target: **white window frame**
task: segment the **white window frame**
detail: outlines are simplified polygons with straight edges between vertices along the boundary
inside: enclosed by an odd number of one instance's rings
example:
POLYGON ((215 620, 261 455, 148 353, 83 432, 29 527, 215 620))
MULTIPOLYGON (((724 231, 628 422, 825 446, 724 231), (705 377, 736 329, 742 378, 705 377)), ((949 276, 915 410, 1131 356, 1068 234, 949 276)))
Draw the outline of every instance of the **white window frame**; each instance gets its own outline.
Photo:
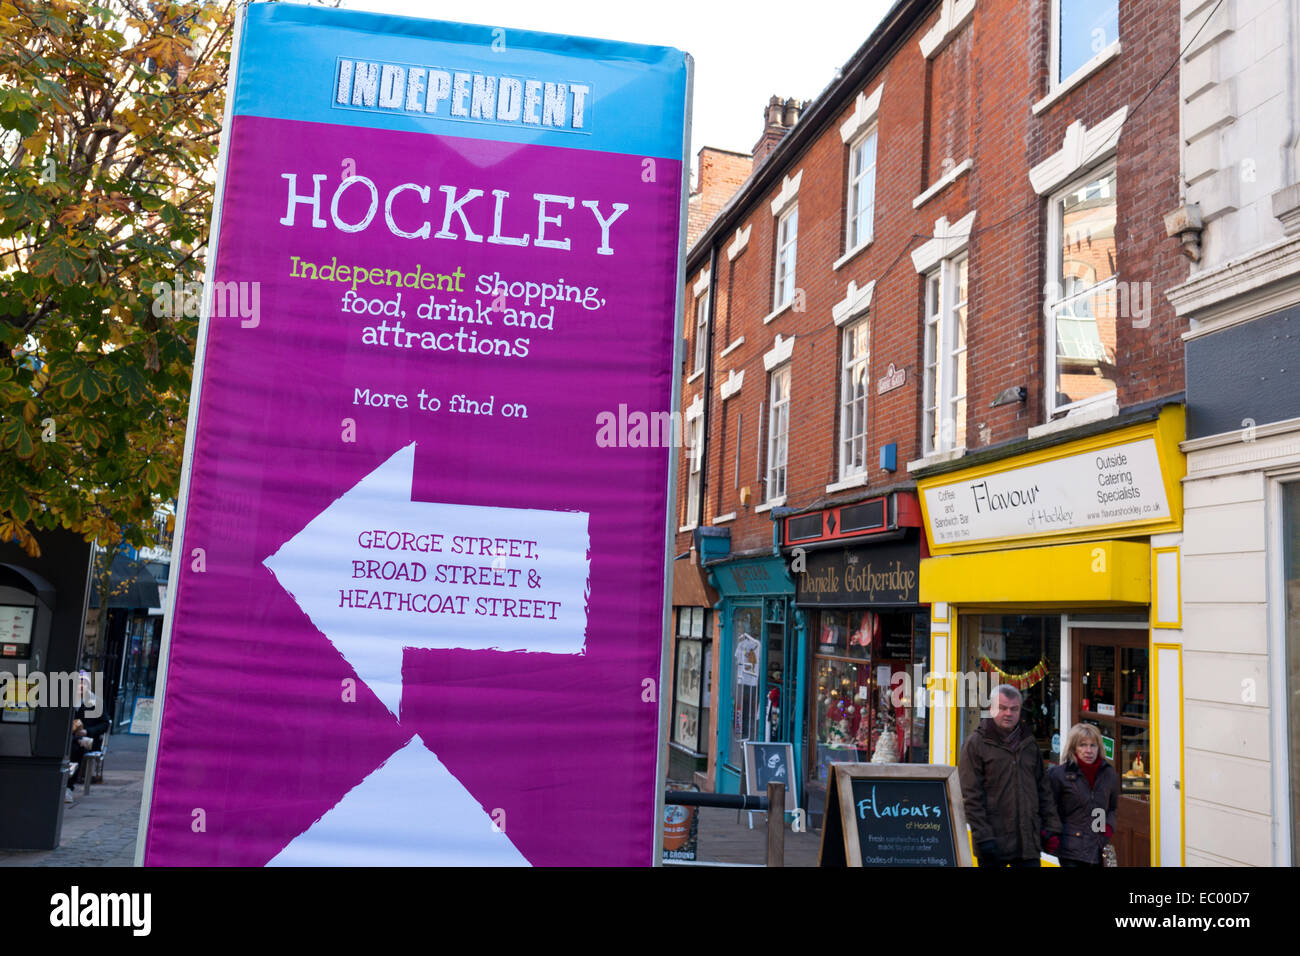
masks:
POLYGON ((839 449, 839 477, 841 481, 866 474, 868 468, 867 453, 868 415, 870 408, 870 317, 864 317, 843 327, 841 341, 840 434, 839 449), (861 395, 853 395, 854 372, 860 365, 862 369, 864 388, 861 395), (859 341, 867 343, 864 353, 860 356, 850 350, 850 345, 859 341), (861 462, 855 468, 853 461, 855 444, 861 445, 861 462))
MULTIPOLYGON (((1049 0, 1051 24, 1050 28, 1049 93, 1058 89, 1073 86, 1077 81, 1108 60, 1113 53, 1118 52, 1118 15, 1116 25, 1116 38, 1078 67, 1074 72, 1067 76, 1060 76, 1061 17, 1060 8, 1062 0, 1049 0)), ((1118 14, 1119 0, 1114 0, 1118 14)))
POLYGON ((695 300, 695 311, 696 315, 693 372, 698 373, 704 370, 707 354, 706 348, 708 325, 708 314, 710 294, 707 290, 695 300))
POLYGON ((869 244, 874 239, 874 221, 876 186, 876 175, 879 145, 877 124, 873 124, 850 143, 847 188, 847 208, 845 245, 846 253, 855 251, 869 244), (869 169, 871 180, 871 197, 867 212, 865 236, 860 229, 855 237, 855 226, 859 225, 857 217, 858 207, 855 192, 868 171, 863 171, 855 177, 854 172, 859 151, 866 145, 869 140, 875 141, 875 156, 869 169))
POLYGON ((698 525, 699 507, 701 488, 703 454, 702 435, 703 416, 697 416, 687 421, 688 439, 688 469, 687 510, 684 524, 693 527, 698 525))
POLYGON ((787 362, 770 371, 768 392, 769 402, 767 421, 767 460, 764 501, 784 500, 787 492, 787 472, 789 445, 790 399, 790 379, 791 363, 787 362), (783 379, 785 383, 785 400, 778 400, 778 385, 783 379))
POLYGON ((965 263, 967 271, 967 293, 969 297, 969 253, 963 252, 950 258, 941 259, 936 267, 925 273, 925 298, 922 363, 923 374, 922 411, 923 454, 927 456, 963 447, 966 433, 966 393, 956 393, 956 376, 951 373, 952 362, 966 360, 969 320, 968 300, 957 301, 959 268, 965 263), (958 309, 967 306, 967 327, 960 346, 955 342, 958 309), (945 434, 944 421, 953 422, 951 434, 945 434), (931 354, 935 357, 932 365, 928 360, 931 354))
POLYGON ((794 298, 796 285, 796 268, 798 229, 798 202, 790 204, 778 217, 776 223, 775 277, 773 305, 773 311, 780 310, 794 298), (783 237, 783 232, 789 222, 793 222, 793 236, 783 237), (788 295, 783 297, 783 288, 788 284, 788 295), (783 266, 786 270, 783 274, 783 266))
MULTIPOLYGON (((1090 182, 1112 174, 1116 175, 1115 189, 1118 194, 1117 164, 1113 160, 1091 168, 1049 197, 1046 237, 1045 286, 1043 314, 1046 323, 1045 390, 1048 420, 1056 415, 1101 404, 1113 404, 1117 397, 1117 389, 1070 403, 1057 405, 1057 309, 1064 303, 1086 294, 1093 294, 1106 287, 1115 288, 1120 278, 1119 260, 1121 252, 1116 239, 1116 272, 1110 278, 1069 296, 1055 297, 1055 291, 1063 288, 1061 253, 1063 225, 1063 201, 1070 195, 1077 192, 1090 182)), ((1119 351, 1116 347, 1115 354, 1118 375, 1119 351)))

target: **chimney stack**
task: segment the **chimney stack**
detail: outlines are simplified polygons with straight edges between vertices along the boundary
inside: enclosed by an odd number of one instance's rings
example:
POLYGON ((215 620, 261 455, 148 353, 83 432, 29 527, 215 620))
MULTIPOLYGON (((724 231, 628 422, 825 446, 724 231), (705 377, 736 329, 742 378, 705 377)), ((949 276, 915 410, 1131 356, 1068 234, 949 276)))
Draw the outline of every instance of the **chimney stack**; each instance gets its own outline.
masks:
POLYGON ((798 120, 807 103, 790 98, 784 100, 774 95, 770 99, 764 111, 764 130, 753 150, 753 161, 755 170, 767 158, 798 120))

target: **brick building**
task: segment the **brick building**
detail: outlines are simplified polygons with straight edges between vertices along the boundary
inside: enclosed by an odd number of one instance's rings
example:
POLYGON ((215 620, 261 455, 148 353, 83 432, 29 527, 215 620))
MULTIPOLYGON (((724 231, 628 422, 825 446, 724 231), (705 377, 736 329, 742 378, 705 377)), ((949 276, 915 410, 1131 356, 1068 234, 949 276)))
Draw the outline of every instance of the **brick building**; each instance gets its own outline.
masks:
POLYGON ((681 399, 688 441, 703 453, 681 456, 676 575, 699 575, 718 600, 677 603, 677 684, 699 695, 674 699, 674 721, 696 719, 701 786, 734 793, 745 777, 743 740, 789 741, 799 803, 818 817, 831 764, 846 760, 952 763, 980 711, 959 705, 956 680, 924 679, 930 673, 987 674, 1023 686, 1045 760, 1056 762, 1069 725, 1084 718, 1100 725, 1126 778, 1120 856, 1139 863, 1152 853, 1151 799, 1171 777, 1152 779, 1150 686, 1152 547, 1176 539, 1181 527, 1183 332, 1187 327, 1160 293, 1187 278, 1188 264, 1162 220, 1179 202, 1177 83, 1159 78, 1180 59, 1177 4, 1152 0, 899 0, 823 94, 803 107, 739 192, 689 248, 687 267, 687 347, 681 399), (702 673, 684 682, 684 646, 702 673))

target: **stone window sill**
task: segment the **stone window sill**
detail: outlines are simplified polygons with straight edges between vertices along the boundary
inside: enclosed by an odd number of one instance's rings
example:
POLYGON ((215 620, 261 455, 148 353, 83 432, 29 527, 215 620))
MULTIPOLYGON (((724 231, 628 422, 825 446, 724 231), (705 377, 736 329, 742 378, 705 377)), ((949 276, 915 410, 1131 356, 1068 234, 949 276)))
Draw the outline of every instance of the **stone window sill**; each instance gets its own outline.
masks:
POLYGON ((919 208, 973 167, 973 160, 969 157, 961 163, 954 167, 922 193, 913 199, 912 204, 914 209, 919 208))
POLYGON ((1039 115, 1057 102, 1121 52, 1121 44, 1118 39, 1081 66, 1069 77, 1054 87, 1048 94, 1033 105, 1031 109, 1034 115, 1039 115))
POLYGON ((768 324, 785 312, 791 308, 794 302, 794 296, 791 299, 764 317, 763 323, 768 324))
POLYGON ((860 474, 852 476, 826 486, 826 492, 831 493, 849 489, 866 485, 869 480, 869 473, 865 471, 860 474))
POLYGON ((936 465, 950 462, 959 459, 967 453, 964 446, 945 451, 937 451, 921 458, 907 463, 907 469, 908 473, 936 465))
POLYGON ((745 342, 745 336, 742 335, 720 352, 720 357, 725 357, 735 350, 745 342))
POLYGON ((870 247, 874 239, 874 236, 847 252, 832 263, 833 272, 838 270, 863 251, 870 247))

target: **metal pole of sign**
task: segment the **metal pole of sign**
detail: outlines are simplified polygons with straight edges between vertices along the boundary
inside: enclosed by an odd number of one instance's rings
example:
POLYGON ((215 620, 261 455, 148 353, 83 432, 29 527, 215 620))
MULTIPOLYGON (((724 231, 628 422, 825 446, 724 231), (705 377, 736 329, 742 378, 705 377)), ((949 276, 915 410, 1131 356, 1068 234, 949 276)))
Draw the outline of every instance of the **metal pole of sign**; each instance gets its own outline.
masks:
MULTIPOLYGON (((666 692, 669 685, 672 662, 672 588, 677 509, 678 440, 670 444, 667 479, 664 550, 664 589, 662 613, 660 671, 656 694, 659 704, 656 747, 654 826, 652 867, 663 865, 664 784, 666 780, 671 706, 666 692)), ((682 173, 674 330, 674 344, 670 403, 671 421, 680 423, 681 366, 685 356, 682 343, 684 331, 686 238, 688 211, 690 165, 689 155, 693 100, 693 59, 688 53, 684 58, 686 71, 684 125, 682 151, 682 173)))

